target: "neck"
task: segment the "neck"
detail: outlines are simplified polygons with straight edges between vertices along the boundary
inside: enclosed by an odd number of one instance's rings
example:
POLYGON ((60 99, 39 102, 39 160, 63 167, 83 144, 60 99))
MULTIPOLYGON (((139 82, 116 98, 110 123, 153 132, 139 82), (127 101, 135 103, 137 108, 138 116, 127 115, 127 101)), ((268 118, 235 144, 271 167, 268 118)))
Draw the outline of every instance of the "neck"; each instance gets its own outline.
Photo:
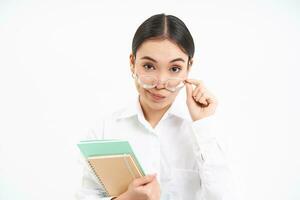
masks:
POLYGON ((139 99, 145 118, 150 124, 154 129, 158 123, 170 106, 167 106, 167 107, 160 110, 155 110, 148 106, 142 101, 139 99))

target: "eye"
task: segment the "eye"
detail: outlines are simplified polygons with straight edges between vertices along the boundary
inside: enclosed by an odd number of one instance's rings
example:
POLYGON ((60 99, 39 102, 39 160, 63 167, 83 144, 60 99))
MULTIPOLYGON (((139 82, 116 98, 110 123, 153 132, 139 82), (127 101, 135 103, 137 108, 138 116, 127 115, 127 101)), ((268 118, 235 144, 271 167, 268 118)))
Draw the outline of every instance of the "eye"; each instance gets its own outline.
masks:
POLYGON ((171 70, 169 71, 177 73, 181 71, 182 70, 181 67, 177 66, 175 66, 169 69, 171 70))
POLYGON ((144 64, 143 67, 147 70, 155 69, 153 68, 155 67, 151 64, 144 64))

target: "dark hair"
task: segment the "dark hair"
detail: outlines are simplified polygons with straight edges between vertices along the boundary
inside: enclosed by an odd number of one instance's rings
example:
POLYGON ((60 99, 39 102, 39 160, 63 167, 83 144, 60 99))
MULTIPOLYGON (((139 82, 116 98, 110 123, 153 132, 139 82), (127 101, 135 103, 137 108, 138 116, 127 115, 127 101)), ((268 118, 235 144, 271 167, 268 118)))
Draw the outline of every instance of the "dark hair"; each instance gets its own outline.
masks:
POLYGON ((154 15, 144 21, 138 28, 133 38, 132 45, 132 52, 135 58, 136 57, 136 53, 141 44, 146 40, 151 39, 169 39, 175 42, 188 56, 188 64, 191 58, 193 58, 195 48, 193 39, 188 29, 182 20, 172 15, 166 15, 163 13, 161 14, 154 15))

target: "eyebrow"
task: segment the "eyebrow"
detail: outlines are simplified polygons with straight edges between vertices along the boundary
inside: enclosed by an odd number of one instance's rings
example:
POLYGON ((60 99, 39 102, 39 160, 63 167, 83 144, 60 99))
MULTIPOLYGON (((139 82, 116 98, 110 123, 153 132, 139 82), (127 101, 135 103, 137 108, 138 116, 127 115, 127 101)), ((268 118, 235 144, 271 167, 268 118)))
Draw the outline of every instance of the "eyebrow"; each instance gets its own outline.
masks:
MULTIPOLYGON (((154 59, 148 56, 145 56, 140 59, 145 59, 150 60, 156 63, 158 62, 154 59)), ((179 61, 185 62, 185 60, 181 58, 178 58, 171 60, 170 63, 174 62, 179 61)))

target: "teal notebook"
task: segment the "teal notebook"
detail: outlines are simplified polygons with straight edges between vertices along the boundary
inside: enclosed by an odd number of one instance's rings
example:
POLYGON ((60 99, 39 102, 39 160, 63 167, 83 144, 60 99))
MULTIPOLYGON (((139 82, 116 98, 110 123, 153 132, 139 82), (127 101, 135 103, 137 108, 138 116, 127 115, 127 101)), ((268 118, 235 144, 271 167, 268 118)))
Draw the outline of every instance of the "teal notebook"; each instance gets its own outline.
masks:
POLYGON ((87 159, 91 157, 98 156, 119 155, 123 154, 127 154, 131 155, 134 160, 143 176, 145 173, 142 168, 135 155, 128 141, 124 140, 110 139, 108 140, 88 140, 80 141, 77 145, 84 156, 87 159))

